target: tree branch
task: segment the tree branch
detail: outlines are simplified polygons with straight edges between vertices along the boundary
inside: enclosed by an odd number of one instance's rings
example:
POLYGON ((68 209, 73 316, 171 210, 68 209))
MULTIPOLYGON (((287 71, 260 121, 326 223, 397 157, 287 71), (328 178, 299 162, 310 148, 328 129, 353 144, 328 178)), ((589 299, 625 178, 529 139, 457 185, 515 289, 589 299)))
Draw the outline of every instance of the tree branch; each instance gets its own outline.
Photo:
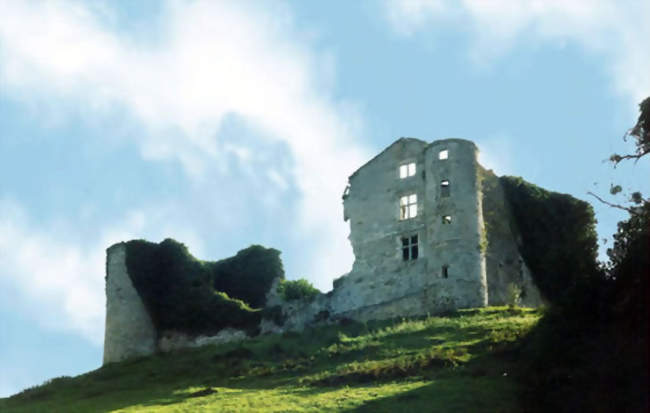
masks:
POLYGON ((650 154, 650 149, 646 149, 645 151, 640 152, 636 154, 620 155, 616 154, 611 157, 610 156, 610 160, 614 165, 614 169, 622 160, 631 159, 635 159, 635 163, 642 157, 648 154, 650 154))
POLYGON ((626 207, 618 204, 614 204, 607 201, 590 191, 586 193, 592 196, 602 203, 612 207, 627 211, 631 214, 635 214, 635 210, 634 207, 626 207))

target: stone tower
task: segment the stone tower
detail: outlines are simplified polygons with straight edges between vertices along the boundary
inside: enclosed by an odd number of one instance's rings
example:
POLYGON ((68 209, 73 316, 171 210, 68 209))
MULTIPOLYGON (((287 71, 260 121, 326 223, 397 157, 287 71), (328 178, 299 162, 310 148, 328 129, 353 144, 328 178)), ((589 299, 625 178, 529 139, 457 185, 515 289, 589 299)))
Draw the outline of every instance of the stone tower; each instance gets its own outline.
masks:
POLYGON ((332 307, 336 313, 359 319, 383 318, 433 313, 459 308, 487 306, 487 291, 484 232, 477 148, 471 141, 456 139, 437 140, 431 143, 411 138, 401 138, 356 171, 349 179, 349 185, 344 195, 344 219, 350 221, 350 239, 355 257, 352 271, 339 282, 332 295, 332 307))
POLYGON ((425 181, 425 217, 427 234, 425 247, 428 254, 429 265, 434 275, 437 269, 443 279, 451 280, 456 291, 456 303, 458 307, 474 307, 485 306, 488 302, 485 257, 486 239, 483 216, 481 188, 478 165, 478 149, 472 141, 459 139, 436 140, 425 148, 425 174, 430 174, 425 181))
POLYGON ((127 248, 125 243, 118 243, 107 249, 106 274, 106 296, 107 302, 103 364, 121 361, 129 358, 153 354, 156 349, 156 331, 151 319, 128 274, 126 263, 127 248))

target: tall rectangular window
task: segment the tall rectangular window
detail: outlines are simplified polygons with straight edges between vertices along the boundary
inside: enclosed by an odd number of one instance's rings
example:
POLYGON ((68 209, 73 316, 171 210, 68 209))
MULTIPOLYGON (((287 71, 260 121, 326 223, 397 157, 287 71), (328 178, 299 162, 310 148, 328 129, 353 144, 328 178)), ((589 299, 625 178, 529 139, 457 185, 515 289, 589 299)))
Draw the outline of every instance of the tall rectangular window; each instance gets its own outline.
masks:
POLYGON ((404 220, 416 217, 417 215, 417 194, 411 194, 410 195, 402 196, 400 199, 400 220, 404 220))
POLYGON ((400 165, 399 169, 399 173, 400 179, 404 179, 408 177, 414 176, 416 172, 416 165, 414 161, 410 163, 400 165))
POLYGON ((447 265, 443 265, 441 269, 441 274, 442 278, 448 278, 449 274, 449 266, 447 265))
POLYGON ((404 261, 413 260, 417 259, 419 255, 418 244, 418 234, 404 237, 401 238, 402 244, 402 257, 404 261))
POLYGON ((441 182, 440 187, 441 193, 440 191, 441 197, 449 197, 450 193, 450 184, 448 180, 444 180, 442 181, 441 182))

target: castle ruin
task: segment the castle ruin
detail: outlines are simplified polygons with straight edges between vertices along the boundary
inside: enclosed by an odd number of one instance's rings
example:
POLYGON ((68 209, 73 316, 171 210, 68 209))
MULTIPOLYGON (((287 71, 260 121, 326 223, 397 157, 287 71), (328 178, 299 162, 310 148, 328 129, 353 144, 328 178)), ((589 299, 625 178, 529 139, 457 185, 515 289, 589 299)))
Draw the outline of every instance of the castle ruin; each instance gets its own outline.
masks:
MULTIPOLYGON (((519 290, 522 306, 539 306, 543 300, 519 251, 520 238, 498 177, 478 164, 478 150, 473 142, 461 139, 436 140, 430 143, 415 138, 400 138, 351 175, 343 196, 343 218, 350 223, 350 240, 355 258, 351 271, 335 281, 333 290, 308 302, 284 302, 277 291, 278 279, 267 293, 266 306, 278 308, 282 321, 262 319, 260 329, 261 334, 302 329, 309 325, 332 322, 346 318, 360 321, 442 313, 456 309, 508 304, 511 287, 519 290)), ((241 333, 226 331, 217 338, 173 338, 151 329, 151 322, 129 278, 124 250, 117 244, 107 250, 107 309, 104 364, 165 349, 246 338, 241 333), (182 342, 177 346, 169 346, 170 342, 182 342)))

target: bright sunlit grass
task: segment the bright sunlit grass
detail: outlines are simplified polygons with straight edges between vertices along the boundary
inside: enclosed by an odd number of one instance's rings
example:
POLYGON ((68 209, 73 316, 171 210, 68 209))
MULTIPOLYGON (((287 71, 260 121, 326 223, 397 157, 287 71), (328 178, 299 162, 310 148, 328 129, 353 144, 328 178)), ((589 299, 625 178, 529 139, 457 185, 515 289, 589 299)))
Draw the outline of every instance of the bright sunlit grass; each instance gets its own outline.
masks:
POLYGON ((330 326, 307 331, 303 334, 292 333, 262 337, 240 344, 212 346, 114 364, 74 378, 58 378, 7 399, 0 399, 0 410, 4 412, 61 411, 70 412, 146 411, 157 412, 239 412, 366 411, 370 412, 421 411, 476 411, 503 412, 518 411, 518 384, 512 373, 517 369, 516 344, 536 323, 541 315, 532 309, 493 308, 462 310, 447 316, 330 326))

